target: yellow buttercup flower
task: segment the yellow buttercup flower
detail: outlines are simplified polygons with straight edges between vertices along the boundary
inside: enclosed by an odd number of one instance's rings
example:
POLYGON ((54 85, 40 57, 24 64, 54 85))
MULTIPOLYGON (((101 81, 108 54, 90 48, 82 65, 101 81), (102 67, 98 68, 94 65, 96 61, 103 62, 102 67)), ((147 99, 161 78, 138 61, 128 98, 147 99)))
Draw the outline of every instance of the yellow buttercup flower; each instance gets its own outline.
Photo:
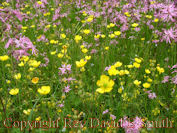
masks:
POLYGON ((87 35, 88 33, 89 35, 90 31, 89 29, 85 29, 84 31, 83 29, 83 33, 87 35))
POLYGON ((145 88, 150 88, 151 84, 147 83, 144 83, 143 86, 145 88))
POLYGON ((108 46, 104 48, 106 49, 104 50, 109 50, 109 46, 108 46))
POLYGON ((151 19, 153 17, 150 15, 146 15, 146 18, 151 19))
POLYGON ((115 66, 116 68, 122 66, 122 63, 121 62, 117 62, 114 64, 114 68, 115 66))
POLYGON ((141 59, 137 58, 135 58, 135 61, 140 64, 142 61, 141 59))
POLYGON ((29 61, 29 66, 31 66, 36 68, 42 63, 40 61, 32 60, 29 61))
POLYGON ((18 73, 14 75, 14 78, 18 80, 19 79, 21 78, 21 74, 19 73, 18 73))
POLYGON ((141 38, 142 41, 146 40, 144 39, 146 38, 141 38))
POLYGON ((127 65, 127 67, 131 69, 132 68, 135 66, 131 65, 127 65))
POLYGON ((29 58, 28 56, 21 56, 23 57, 19 60, 26 62, 30 59, 29 58))
POLYGON ((147 79, 148 82, 152 82, 153 80, 150 78, 147 79))
POLYGON ((79 67, 84 67, 87 62, 86 60, 82 59, 80 61, 76 61, 76 66, 79 67))
POLYGON ((50 52, 51 55, 55 55, 56 53, 56 51, 54 51, 50 52))
POLYGON ((141 81, 135 80, 133 83, 137 86, 139 86, 141 83, 141 81))
POLYGON ((23 113, 27 115, 30 115, 31 109, 27 109, 29 110, 23 110, 23 113))
POLYGON ((37 1, 37 2, 40 6, 42 3, 41 1, 37 1))
POLYGON ((75 39, 76 43, 80 43, 79 42, 82 38, 82 36, 78 35, 76 35, 74 41, 75 39))
POLYGON ((121 32, 120 31, 116 31, 113 33, 117 36, 121 35, 121 32))
POLYGON ((133 65, 135 68, 139 68, 140 66, 140 64, 136 62, 134 62, 133 65))
POLYGON ((57 56, 59 57, 57 58, 62 58, 64 55, 61 53, 60 52, 57 56))
POLYGON ((160 20, 157 18, 153 20, 155 21, 153 22, 158 22, 160 20))
POLYGON ((94 35, 95 40, 96 39, 99 39, 100 38, 100 34, 96 34, 98 35, 94 35))
POLYGON ((86 61, 87 60, 90 60, 91 58, 91 56, 85 56, 86 61))
POLYGON ((38 117, 34 120, 39 121, 41 120, 41 119, 40 115, 39 117, 38 117))
POLYGON ((87 19, 86 21, 88 22, 92 22, 94 17, 93 15, 90 15, 87 19))
POLYGON ((85 48, 83 49, 82 50, 83 53, 87 53, 89 51, 85 48))
POLYGON ((63 40, 64 38, 65 40, 66 36, 65 34, 61 34, 60 36, 63 40))
POLYGON ((105 38, 106 37, 103 33, 101 36, 101 38, 105 38))
POLYGON ((118 93, 120 93, 121 94, 123 90, 124 89, 120 88, 118 89, 118 93))
POLYGON ((138 26, 140 24, 134 23, 133 22, 132 27, 134 27, 134 28, 138 26))
POLYGON ((97 86, 101 87, 96 90, 96 91, 100 93, 104 93, 109 92, 113 89, 114 83, 114 81, 109 79, 109 77, 105 75, 101 75, 100 80, 97 81, 97 86))
POLYGON ((12 82, 10 80, 6 80, 6 83, 9 84, 12 82))
POLYGON ((19 89, 17 88, 13 89, 12 88, 9 92, 10 95, 17 95, 19 93, 19 89))
POLYGON ((116 25, 114 23, 110 23, 110 27, 114 27, 116 25))
POLYGON ((149 69, 145 69, 145 73, 150 74, 151 73, 149 69))
POLYGON ((164 68, 161 68, 158 66, 156 67, 158 72, 160 73, 158 74, 164 73, 164 68))
POLYGON ((0 61, 5 61, 9 59, 8 55, 3 55, 5 56, 0 56, 0 61))
POLYGON ((34 84, 37 84, 39 80, 39 78, 38 77, 34 77, 32 80, 33 85, 34 84))
POLYGON ((21 62, 17 65, 20 67, 24 66, 24 62, 21 62))
POLYGON ((81 67, 80 71, 83 72, 85 71, 85 68, 83 67, 81 67))
POLYGON ((109 37, 111 38, 115 38, 115 34, 110 34, 109 37))
POLYGON ((38 89, 38 92, 42 95, 48 95, 46 94, 50 93, 50 89, 51 91, 50 86, 42 86, 42 87, 38 89))
POLYGON ((112 67, 108 70, 108 74, 111 75, 109 76, 116 75, 120 72, 117 70, 116 69, 114 66, 111 66, 112 67))
POLYGON ((22 29, 25 30, 29 27, 23 26, 22 25, 22 29))

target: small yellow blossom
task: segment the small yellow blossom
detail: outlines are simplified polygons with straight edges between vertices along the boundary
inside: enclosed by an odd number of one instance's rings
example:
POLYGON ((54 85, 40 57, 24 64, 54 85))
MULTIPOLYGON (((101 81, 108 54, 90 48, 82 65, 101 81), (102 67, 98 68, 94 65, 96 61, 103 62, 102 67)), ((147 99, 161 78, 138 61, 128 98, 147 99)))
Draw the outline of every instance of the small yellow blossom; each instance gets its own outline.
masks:
POLYGON ((151 84, 147 83, 144 83, 143 86, 145 88, 150 88, 151 84))
POLYGON ((131 69, 132 68, 135 66, 131 65, 127 65, 127 67, 131 69))
POLYGON ((136 62, 134 62, 133 65, 135 68, 139 68, 140 66, 140 64, 136 62))
POLYGON ((111 38, 115 38, 115 34, 110 34, 109 37, 111 38))
POLYGON ((84 67, 87 62, 86 60, 82 59, 80 61, 76 61, 76 66, 79 67, 84 67))
POLYGON ((60 38, 65 39, 66 37, 66 35, 64 34, 60 34, 60 38))
POLYGON ((81 67, 80 71, 83 72, 85 71, 85 68, 83 67, 81 67))
POLYGON ((83 49, 82 50, 83 53, 87 53, 89 51, 85 48, 83 49))
POLYGON ((106 48, 105 46, 105 50, 109 50, 109 49, 108 45, 106 48))
POLYGON ((31 66, 36 68, 42 63, 40 61, 32 60, 29 61, 29 66, 31 66))
POLYGON ((23 67, 24 66, 24 62, 20 62, 18 65, 19 67, 23 67))
POLYGON ((17 88, 13 89, 12 88, 9 92, 10 95, 17 95, 19 93, 19 89, 17 88))
POLYGON ((18 80, 19 79, 21 78, 21 74, 19 73, 18 73, 14 75, 14 78, 18 80))
POLYGON ((116 24, 110 23, 110 27, 114 27, 115 25, 116 24))
POLYGON ((40 115, 39 117, 38 117, 34 120, 39 121, 41 120, 41 119, 40 115))
POLYGON ((117 68, 117 67, 121 67, 122 65, 122 63, 121 62, 117 62, 113 65, 117 68))
POLYGON ((87 60, 90 60, 91 58, 91 56, 85 56, 86 61, 87 60))
POLYGON ((132 27, 136 28, 135 27, 139 26, 139 24, 135 23, 134 24, 133 22, 132 27))
POLYGON ((157 18, 153 20, 155 21, 153 22, 159 22, 159 19, 157 18))
POLYGON ((135 80, 133 83, 137 86, 139 86, 141 83, 141 81, 135 80))
POLYGON ((156 67, 158 72, 160 73, 158 74, 164 73, 164 68, 161 68, 158 66, 156 67))
POLYGON ((3 55, 5 56, 0 56, 0 61, 5 61, 9 59, 8 55, 3 55))
POLYGON ((39 78, 38 77, 34 77, 32 80, 33 85, 34 84, 37 84, 39 80, 39 78))
POLYGON ((123 90, 124 89, 120 88, 118 89, 118 93, 120 93, 121 94, 123 90))
POLYGON ((150 74, 151 73, 149 69, 145 69, 145 73, 150 74))
POLYGON ((50 89, 51 91, 50 86, 42 86, 42 87, 38 89, 38 92, 42 95, 48 95, 46 94, 50 93, 50 89))
POLYGON ((92 15, 88 17, 86 21, 88 22, 92 22, 94 17, 93 15, 92 15))
POLYGON ((137 58, 135 58, 135 61, 140 64, 142 61, 141 59, 137 58))
POLYGON ((37 2, 40 6, 42 3, 41 1, 37 1, 37 2))
POLYGON ((146 38, 141 38, 142 41, 146 40, 144 39, 146 38))
POLYGON ((90 31, 89 29, 85 29, 84 31, 83 29, 83 33, 87 35, 88 33, 89 35, 90 31))
POLYGON ((26 109, 28 110, 23 110, 23 113, 27 115, 30 115, 31 109, 26 109))
POLYGON ((121 32, 120 31, 116 31, 113 33, 117 36, 121 35, 121 32))
POLYGON ((151 19, 153 17, 150 15, 146 15, 146 18, 151 19))
POLYGON ((148 82, 152 82, 153 80, 150 78, 147 79, 148 82))
POLYGON ((64 55, 61 53, 60 52, 57 56, 59 57, 57 58, 62 58, 64 55))
POLYGON ((108 74, 111 75, 109 76, 116 75, 120 72, 117 70, 116 69, 114 66, 111 66, 112 67, 108 70, 108 74))
POLYGON ((99 39, 100 38, 100 34, 96 34, 98 35, 94 35, 95 40, 96 39, 99 39))
POLYGON ((53 51, 49 54, 54 55, 56 54, 56 51, 53 51))
POLYGON ((97 86, 101 87, 96 90, 96 91, 100 93, 104 93, 109 92, 113 89, 114 83, 114 81, 109 79, 109 77, 105 75, 101 75, 100 80, 97 81, 97 86))
POLYGON ((82 36, 78 35, 76 35, 75 38, 76 43, 80 43, 79 42, 82 38, 82 36))

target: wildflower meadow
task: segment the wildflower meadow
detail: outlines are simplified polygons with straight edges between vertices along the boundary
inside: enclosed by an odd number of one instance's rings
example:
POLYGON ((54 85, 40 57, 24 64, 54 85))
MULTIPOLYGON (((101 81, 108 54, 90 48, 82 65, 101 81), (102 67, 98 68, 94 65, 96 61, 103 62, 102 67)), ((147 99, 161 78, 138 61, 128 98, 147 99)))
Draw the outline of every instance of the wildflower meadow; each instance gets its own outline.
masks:
POLYGON ((64 132, 69 133, 177 133, 177 24, 177 0, 38 0, 1 0, 0 3, 0 132, 5 133, 41 133, 45 132, 56 133, 60 133, 64 132))

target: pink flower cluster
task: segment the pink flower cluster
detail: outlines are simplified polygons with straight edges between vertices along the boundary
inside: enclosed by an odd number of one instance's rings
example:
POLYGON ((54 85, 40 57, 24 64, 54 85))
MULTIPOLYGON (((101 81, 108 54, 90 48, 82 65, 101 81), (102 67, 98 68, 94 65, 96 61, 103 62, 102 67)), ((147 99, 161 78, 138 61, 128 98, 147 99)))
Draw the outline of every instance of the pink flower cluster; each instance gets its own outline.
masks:
POLYGON ((143 124, 143 123, 142 119, 138 117, 134 118, 134 121, 132 122, 128 121, 127 118, 128 117, 124 117, 123 123, 122 127, 124 128, 126 133, 139 133, 139 129, 142 128, 143 124))
POLYGON ((10 38, 8 42, 6 43, 5 48, 7 49, 11 46, 12 46, 11 49, 13 57, 18 60, 23 56, 27 56, 31 54, 27 53, 30 51, 28 50, 32 50, 32 54, 36 54, 37 50, 33 44, 28 37, 22 36, 24 37, 20 37, 19 39, 14 38, 10 38))

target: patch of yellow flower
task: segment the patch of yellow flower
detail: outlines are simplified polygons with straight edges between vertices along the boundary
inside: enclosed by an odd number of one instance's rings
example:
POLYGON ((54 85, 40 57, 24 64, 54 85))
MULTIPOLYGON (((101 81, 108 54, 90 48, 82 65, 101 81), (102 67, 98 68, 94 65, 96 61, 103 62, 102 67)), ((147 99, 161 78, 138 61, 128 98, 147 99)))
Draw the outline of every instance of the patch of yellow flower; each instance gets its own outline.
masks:
POLYGON ((80 67, 84 67, 87 62, 87 60, 81 59, 80 61, 76 61, 76 66, 80 68, 80 67))
POLYGON ((145 88, 150 88, 151 84, 147 83, 144 83, 143 86, 145 88))
POLYGON ((30 115, 31 109, 26 109, 28 110, 23 110, 23 113, 27 115, 30 115))
POLYGON ((21 74, 19 73, 18 73, 14 75, 14 78, 18 80, 19 79, 21 78, 21 74))
POLYGON ((13 89, 12 88, 9 92, 10 95, 17 95, 19 93, 19 89, 17 88, 13 89))
POLYGON ((104 93, 109 92, 113 89, 114 83, 114 81, 109 79, 109 77, 105 75, 101 75, 100 80, 97 81, 97 86, 99 87, 96 91, 100 93, 104 93))
POLYGON ((76 43, 80 43, 79 42, 82 38, 82 36, 78 35, 76 35, 74 39, 76 42, 76 43))
POLYGON ((29 63, 29 67, 30 66, 37 68, 40 64, 42 62, 34 60, 31 60, 27 63, 29 63))
POLYGON ((50 93, 51 88, 49 87, 51 86, 42 86, 42 87, 38 89, 38 92, 42 95, 48 95, 46 94, 50 93))
POLYGON ((39 78, 37 77, 33 77, 35 78, 31 78, 33 79, 31 80, 33 84, 37 84, 39 80, 39 78))
POLYGON ((0 56, 0 61, 5 61, 9 59, 8 55, 3 55, 5 56, 0 56))

